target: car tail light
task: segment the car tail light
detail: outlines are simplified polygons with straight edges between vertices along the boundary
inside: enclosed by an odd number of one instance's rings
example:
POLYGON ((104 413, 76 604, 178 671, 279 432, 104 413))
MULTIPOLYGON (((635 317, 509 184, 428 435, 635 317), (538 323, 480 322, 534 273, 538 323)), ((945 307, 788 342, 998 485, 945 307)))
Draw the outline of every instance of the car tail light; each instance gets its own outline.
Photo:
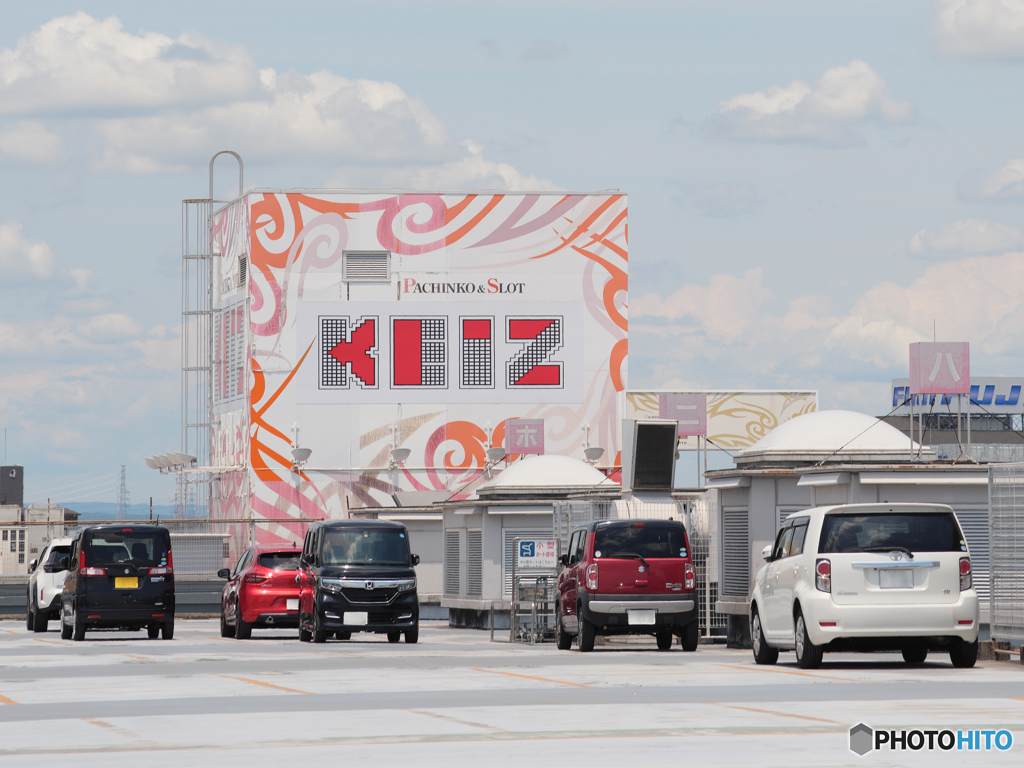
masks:
POLYGON ((268 580, 268 576, 264 574, 256 572, 250 572, 245 576, 244 581, 247 583, 253 583, 258 584, 268 580))
POLYGON ((149 573, 151 575, 168 575, 173 574, 173 561, 172 552, 169 550, 167 554, 167 558, 166 565, 150 568, 149 573))
POLYGON ((831 567, 830 560, 826 559, 819 559, 816 561, 815 576, 815 586, 820 591, 831 593, 831 567))
POLYGON ((102 568, 81 568, 81 575, 86 576, 101 576, 105 575, 105 570, 102 568))
POLYGON ((688 562, 684 564, 684 589, 687 591, 691 591, 695 589, 695 569, 692 563, 688 562))
POLYGON ((586 568, 585 575, 585 579, 586 589, 593 591, 598 589, 598 563, 593 563, 586 568))
POLYGON ((970 589, 972 586, 972 578, 970 557, 962 557, 959 562, 960 584, 960 590, 963 591, 970 589))

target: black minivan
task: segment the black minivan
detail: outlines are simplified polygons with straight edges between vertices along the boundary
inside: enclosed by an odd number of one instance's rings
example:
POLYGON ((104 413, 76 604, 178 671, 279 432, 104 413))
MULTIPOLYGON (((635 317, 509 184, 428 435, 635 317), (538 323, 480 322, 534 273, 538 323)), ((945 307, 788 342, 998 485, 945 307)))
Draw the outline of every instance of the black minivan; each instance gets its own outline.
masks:
POLYGON ((61 600, 61 635, 63 639, 83 640, 86 629, 147 629, 150 639, 156 639, 161 632, 165 641, 173 638, 175 597, 170 533, 166 527, 150 525, 117 524, 88 527, 75 536, 66 564, 68 572, 64 582, 61 600))
POLYGON ((350 639, 353 631, 386 634, 389 642, 399 642, 403 634, 407 643, 417 643, 419 611, 416 574, 413 567, 419 563, 419 555, 411 554, 408 530, 400 523, 372 520, 350 520, 311 524, 306 536, 300 561, 300 573, 295 577, 300 585, 299 610, 299 640, 321 643, 333 635, 343 640, 350 639))

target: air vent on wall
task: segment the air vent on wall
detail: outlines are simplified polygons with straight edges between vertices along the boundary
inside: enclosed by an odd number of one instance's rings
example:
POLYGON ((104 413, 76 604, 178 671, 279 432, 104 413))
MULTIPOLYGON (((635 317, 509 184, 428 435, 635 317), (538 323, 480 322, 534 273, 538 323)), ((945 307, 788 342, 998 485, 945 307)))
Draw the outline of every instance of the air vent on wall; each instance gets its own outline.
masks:
POLYGON ((247 272, 247 257, 243 254, 239 259, 239 269, 238 286, 243 288, 246 284, 247 272))
POLYGON ((347 281, 362 282, 390 282, 390 252, 343 252, 343 279, 347 281))

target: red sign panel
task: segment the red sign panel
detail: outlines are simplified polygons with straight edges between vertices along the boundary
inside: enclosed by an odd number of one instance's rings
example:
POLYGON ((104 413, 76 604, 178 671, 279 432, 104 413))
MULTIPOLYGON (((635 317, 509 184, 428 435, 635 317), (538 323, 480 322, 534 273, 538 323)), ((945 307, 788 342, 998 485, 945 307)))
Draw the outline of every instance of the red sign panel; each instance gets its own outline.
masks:
POLYGON ((922 342, 910 344, 910 394, 969 394, 970 387, 969 342, 922 342))
POLYGON ((659 418, 678 421, 678 436, 707 436, 707 394, 689 394, 673 393, 659 395, 659 418))
POLYGON ((544 454, 544 419, 509 419, 505 421, 506 429, 505 449, 508 454, 544 454))

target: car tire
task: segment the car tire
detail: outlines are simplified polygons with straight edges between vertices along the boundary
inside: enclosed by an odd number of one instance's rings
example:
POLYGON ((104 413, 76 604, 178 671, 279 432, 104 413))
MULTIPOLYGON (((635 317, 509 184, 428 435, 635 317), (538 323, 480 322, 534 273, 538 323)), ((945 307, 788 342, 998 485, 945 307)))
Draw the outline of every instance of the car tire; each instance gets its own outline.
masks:
POLYGON ((752 645, 755 662, 760 665, 773 665, 778 661, 779 655, 779 650, 770 646, 764 637, 758 610, 753 611, 751 622, 751 633, 752 645))
POLYGON ((589 652, 593 651, 596 635, 596 627, 581 615, 578 616, 579 627, 578 648, 580 652, 589 652))
POLYGON ((235 615, 235 631, 234 635, 237 640, 246 640, 251 638, 253 625, 242 618, 240 606, 236 606, 235 615))
POLYGON ((699 622, 695 619, 686 627, 680 637, 680 645, 683 651, 688 652, 695 652, 699 646, 700 638, 699 622))
POLYGON ((815 646, 809 639, 802 611, 798 608, 795 614, 795 637, 797 664, 801 669, 816 669, 820 667, 823 657, 823 650, 821 646, 815 646))
POLYGON ((162 640, 172 640, 174 635, 174 623, 173 619, 162 624, 162 640))
POLYGON ((977 660, 978 650, 978 640, 968 643, 959 639, 955 639, 949 647, 949 653, 951 661, 954 667, 959 668, 970 668, 974 667, 977 660))
POLYGON ((397 643, 401 641, 401 632, 399 631, 387 632, 387 638, 389 643, 397 643))
POLYGON ((327 631, 322 626, 318 611, 314 611, 313 623, 312 642, 319 644, 325 643, 327 639, 327 631))
POLYGON ((671 650, 673 640, 673 636, 670 630, 663 630, 656 632, 655 637, 658 650, 663 651, 671 650))
POLYGON ((233 627, 227 624, 225 614, 222 607, 220 615, 220 636, 223 638, 229 638, 234 637, 235 632, 233 627))
POLYGON ((902 648, 902 653, 905 663, 914 665, 921 664, 927 659, 928 651, 927 647, 918 645, 913 645, 902 648))
POLYGON ((64 621, 63 616, 63 610, 62 608, 61 623, 61 640, 72 640, 72 628, 64 621))
POLYGON ((304 629, 300 626, 298 633, 300 643, 301 642, 310 642, 312 638, 312 633, 309 631, 304 629))
POLYGON ((418 642, 418 625, 416 628, 411 630, 407 630, 404 634, 405 638, 405 642, 409 644, 414 644, 418 642))
POLYGON ((572 636, 566 632, 563 623, 560 606, 556 605, 555 609, 556 611, 556 647, 560 650, 569 650, 572 642, 572 636))
POLYGON ((159 624, 154 623, 147 626, 147 633, 149 639, 156 639, 159 637, 161 628, 159 624))
POLYGON ((346 641, 351 639, 352 633, 349 631, 340 631, 340 630, 336 632, 336 636, 338 640, 346 641))
POLYGON ((37 633, 45 633, 48 629, 48 618, 46 613, 37 609, 32 612, 33 622, 33 631, 37 633))
POLYGON ((84 621, 80 620, 77 613, 77 610, 73 609, 72 618, 72 637, 73 641, 79 642, 84 640, 86 628, 85 627, 84 621))
POLYGON ((34 631, 34 619, 32 607, 32 588, 30 586, 27 592, 26 607, 26 627, 28 631, 34 631))

